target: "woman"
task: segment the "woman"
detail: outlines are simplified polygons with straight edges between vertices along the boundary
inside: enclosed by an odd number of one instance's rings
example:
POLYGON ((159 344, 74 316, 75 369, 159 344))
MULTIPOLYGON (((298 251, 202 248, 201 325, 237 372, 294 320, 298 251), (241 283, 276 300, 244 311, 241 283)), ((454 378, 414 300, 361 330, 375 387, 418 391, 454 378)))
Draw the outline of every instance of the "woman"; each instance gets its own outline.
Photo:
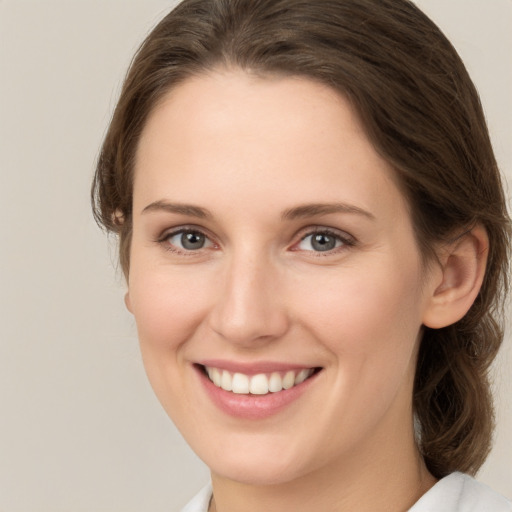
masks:
POLYGON ((478 96, 456 52, 432 22, 407 0, 185 0, 153 30, 134 58, 100 155, 93 190, 96 219, 120 238, 120 260, 128 282, 127 307, 135 315, 146 372, 158 398, 189 444, 211 469, 212 482, 185 511, 365 510, 512 510, 510 503, 472 479, 489 451, 493 424, 492 401, 486 372, 502 341, 500 314, 506 290, 510 243, 510 219, 478 96))

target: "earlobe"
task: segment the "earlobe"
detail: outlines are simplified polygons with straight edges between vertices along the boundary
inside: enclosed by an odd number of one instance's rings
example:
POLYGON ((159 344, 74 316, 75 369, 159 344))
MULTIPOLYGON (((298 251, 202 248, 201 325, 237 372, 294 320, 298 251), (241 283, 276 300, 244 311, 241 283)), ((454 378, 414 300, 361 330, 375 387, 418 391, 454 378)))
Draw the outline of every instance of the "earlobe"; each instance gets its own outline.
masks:
POLYGON ((133 314, 129 292, 126 292, 124 299, 125 305, 129 312, 133 314))
POLYGON ((121 209, 117 208, 112 214, 111 216, 113 224, 119 227, 123 225, 124 223, 125 218, 124 214, 121 209))
POLYGON ((424 313, 423 324, 428 327, 436 329, 448 326, 463 318, 475 300, 480 290, 485 273, 489 244, 487 233, 483 226, 478 225, 460 237, 443 250, 440 259, 442 275, 441 282, 434 285, 424 313))

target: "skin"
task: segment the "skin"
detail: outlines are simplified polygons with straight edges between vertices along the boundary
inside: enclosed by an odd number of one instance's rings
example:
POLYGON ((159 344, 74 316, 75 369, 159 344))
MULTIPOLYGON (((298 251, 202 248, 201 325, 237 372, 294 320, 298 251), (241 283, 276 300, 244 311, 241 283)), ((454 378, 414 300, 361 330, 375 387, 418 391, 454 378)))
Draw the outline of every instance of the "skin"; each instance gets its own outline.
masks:
POLYGON ((426 268, 417 247, 407 206, 388 164, 375 152, 350 104, 333 90, 303 78, 254 77, 238 70, 220 70, 190 79, 170 91, 148 119, 137 150, 133 204, 133 231, 126 303, 136 319, 145 369, 160 402, 194 450, 211 469, 215 500, 210 509, 224 512, 279 511, 406 510, 436 482, 426 469, 414 443, 412 392, 417 351, 423 324, 444 324, 465 313, 478 289, 484 264, 477 258, 486 234, 477 230, 440 257, 442 265, 426 268), (281 412, 261 420, 233 418, 217 408, 204 391, 193 364, 210 357, 240 362, 275 361, 323 368, 304 394, 281 412), (207 236, 204 248, 192 251, 180 246, 181 236, 172 234, 184 226, 207 236), (347 204, 344 210, 283 217, 284 211, 310 204, 347 204), (309 234, 328 228, 338 245, 332 251, 316 252, 309 234), (205 218, 193 210, 172 211, 160 207, 162 202, 192 205, 209 211, 205 218))

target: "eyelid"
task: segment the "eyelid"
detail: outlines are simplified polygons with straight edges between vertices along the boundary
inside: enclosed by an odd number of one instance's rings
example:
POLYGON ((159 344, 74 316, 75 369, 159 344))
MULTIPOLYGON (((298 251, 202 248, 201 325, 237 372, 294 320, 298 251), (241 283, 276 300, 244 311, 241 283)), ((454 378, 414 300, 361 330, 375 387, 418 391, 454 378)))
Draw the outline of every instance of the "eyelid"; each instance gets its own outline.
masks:
MULTIPOLYGON (((300 238, 292 244, 290 250, 312 253, 316 256, 327 256, 351 248, 357 244, 357 239, 347 232, 339 229, 325 226, 316 225, 302 228, 293 238, 300 238), (335 237, 342 242, 342 246, 326 251, 310 251, 299 249, 298 245, 309 236, 312 236, 316 234, 324 234, 335 237)), ((193 256, 205 250, 218 249, 219 245, 207 229, 196 225, 188 224, 164 229, 154 242, 160 245, 167 251, 182 255, 193 256), (202 234, 213 245, 195 250, 183 250, 168 243, 168 239, 179 234, 189 232, 202 234)))
POLYGON ((164 230, 154 241, 158 244, 162 246, 165 250, 176 254, 192 256, 209 249, 218 247, 218 245, 208 231, 201 227, 193 225, 182 225, 164 230), (173 246, 168 242, 169 238, 184 233, 197 233, 203 235, 211 244, 211 246, 202 248, 195 250, 186 250, 173 246))
POLYGON ((341 230, 325 226, 309 226, 303 229, 298 233, 299 240, 292 245, 291 250, 294 251, 300 251, 312 253, 316 256, 328 256, 355 246, 357 243, 357 239, 346 231, 341 230), (333 249, 325 251, 303 250, 298 248, 298 245, 308 237, 316 234, 325 234, 336 238, 342 242, 342 245, 333 249))

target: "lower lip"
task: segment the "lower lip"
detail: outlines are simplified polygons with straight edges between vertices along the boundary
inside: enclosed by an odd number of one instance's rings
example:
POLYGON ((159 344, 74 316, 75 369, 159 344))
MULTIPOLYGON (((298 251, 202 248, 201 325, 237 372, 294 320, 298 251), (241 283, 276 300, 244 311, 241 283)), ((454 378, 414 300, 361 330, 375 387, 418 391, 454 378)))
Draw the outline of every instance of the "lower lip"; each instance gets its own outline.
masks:
POLYGON ((234 417, 253 420, 265 419, 280 412, 293 402, 299 399, 302 395, 312 384, 316 379, 318 372, 314 374, 303 382, 289 389, 274 393, 269 393, 265 395, 237 394, 224 390, 214 385, 201 368, 196 368, 201 380, 203 386, 213 403, 225 413, 234 417))

